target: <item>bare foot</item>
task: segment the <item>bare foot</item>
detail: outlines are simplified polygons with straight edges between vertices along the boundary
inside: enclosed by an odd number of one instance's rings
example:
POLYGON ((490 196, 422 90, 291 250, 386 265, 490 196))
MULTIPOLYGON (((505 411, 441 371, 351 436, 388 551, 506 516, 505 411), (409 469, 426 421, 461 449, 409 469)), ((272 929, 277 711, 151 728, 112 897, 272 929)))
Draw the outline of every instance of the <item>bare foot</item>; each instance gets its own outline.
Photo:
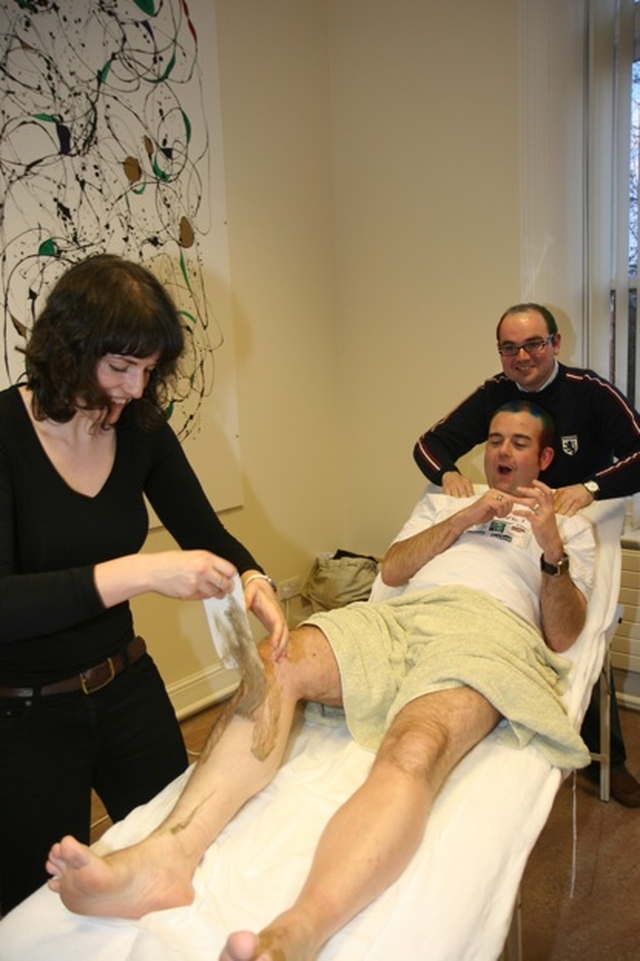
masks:
POLYGON ((257 961, 258 941, 258 936, 251 932, 245 931, 242 931, 231 934, 220 957, 220 961, 257 961))
POLYGON ((231 934, 218 961, 313 961, 317 953, 311 945, 311 939, 305 937, 299 926, 289 926, 283 915, 258 935, 248 931, 241 931, 231 934))
POLYGON ((192 903, 194 893, 190 877, 179 869, 180 860, 173 857, 166 857, 164 835, 155 835, 142 843, 101 857, 71 836, 66 837, 52 847, 46 866, 47 870, 52 876, 48 883, 50 889, 60 894, 63 903, 73 912, 84 915, 138 918, 149 912, 192 903))

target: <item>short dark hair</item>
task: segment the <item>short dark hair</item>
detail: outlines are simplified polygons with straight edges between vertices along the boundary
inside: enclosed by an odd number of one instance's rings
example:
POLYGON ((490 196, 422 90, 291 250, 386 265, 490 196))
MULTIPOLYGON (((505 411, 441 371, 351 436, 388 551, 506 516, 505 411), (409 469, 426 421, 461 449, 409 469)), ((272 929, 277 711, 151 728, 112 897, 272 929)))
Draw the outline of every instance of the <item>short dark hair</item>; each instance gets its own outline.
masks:
POLYGON ((108 411, 109 400, 96 382, 96 365, 101 358, 110 353, 143 358, 158 353, 159 358, 141 398, 130 405, 138 422, 148 429, 159 426, 165 419, 164 411, 184 346, 184 334, 177 308, 168 292, 151 271, 141 265, 110 254, 99 254, 74 264, 60 277, 50 292, 25 348, 27 385, 33 393, 33 412, 37 419, 47 418, 63 423, 72 419, 79 405, 92 409, 108 411))
POLYGON ((517 304, 510 307, 503 313, 498 322, 496 330, 496 337, 499 343, 501 323, 508 317, 516 314, 527 313, 531 311, 535 311, 541 314, 545 321, 549 335, 554 335, 558 333, 558 327, 554 316, 549 309, 540 304, 534 302, 526 303, 517 304))
POLYGON ((537 404, 527 399, 514 399, 502 405, 493 412, 491 420, 498 414, 502 412, 513 413, 517 413, 526 412, 541 422, 540 441, 540 450, 549 447, 553 447, 555 428, 554 423, 548 412, 537 404))

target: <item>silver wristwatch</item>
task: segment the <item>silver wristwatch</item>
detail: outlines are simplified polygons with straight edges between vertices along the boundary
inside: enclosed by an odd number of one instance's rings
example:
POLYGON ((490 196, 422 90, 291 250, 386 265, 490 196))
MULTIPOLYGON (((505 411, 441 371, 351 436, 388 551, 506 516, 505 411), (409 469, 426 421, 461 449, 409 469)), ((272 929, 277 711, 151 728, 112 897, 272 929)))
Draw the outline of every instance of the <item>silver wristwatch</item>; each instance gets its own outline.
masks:
POLYGON ((587 480, 589 481, 583 482, 583 486, 590 492, 595 500, 597 497, 600 492, 600 488, 598 483, 594 480, 587 480))

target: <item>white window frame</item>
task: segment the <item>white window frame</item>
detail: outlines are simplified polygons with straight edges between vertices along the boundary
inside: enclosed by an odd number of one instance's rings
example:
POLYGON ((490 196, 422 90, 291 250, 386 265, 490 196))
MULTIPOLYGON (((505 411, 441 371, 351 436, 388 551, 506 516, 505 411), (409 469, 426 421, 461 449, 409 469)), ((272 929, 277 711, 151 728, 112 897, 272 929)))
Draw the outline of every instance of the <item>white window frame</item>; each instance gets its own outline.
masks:
POLYGON ((519 0, 520 32, 521 279, 522 299, 542 301, 556 314, 563 337, 562 359, 567 363, 591 367, 613 380, 627 393, 628 329, 618 306, 628 300, 629 156, 630 91, 636 5, 631 0, 519 0), (618 307, 615 331, 611 322, 611 295, 614 290, 618 307))

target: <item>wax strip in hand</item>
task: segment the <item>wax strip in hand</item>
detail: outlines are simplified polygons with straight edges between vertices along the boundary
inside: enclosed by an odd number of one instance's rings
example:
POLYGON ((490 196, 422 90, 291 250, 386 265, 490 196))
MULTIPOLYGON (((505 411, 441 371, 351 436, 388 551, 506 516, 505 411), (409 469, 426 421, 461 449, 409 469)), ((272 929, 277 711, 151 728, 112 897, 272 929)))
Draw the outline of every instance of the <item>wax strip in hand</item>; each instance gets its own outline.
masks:
POLYGON ((263 664, 260 658, 251 632, 245 604, 241 577, 235 576, 232 592, 220 598, 208 598, 203 601, 214 646, 219 657, 225 667, 238 669, 241 675, 245 693, 242 713, 250 713, 263 697, 266 681, 263 664))

